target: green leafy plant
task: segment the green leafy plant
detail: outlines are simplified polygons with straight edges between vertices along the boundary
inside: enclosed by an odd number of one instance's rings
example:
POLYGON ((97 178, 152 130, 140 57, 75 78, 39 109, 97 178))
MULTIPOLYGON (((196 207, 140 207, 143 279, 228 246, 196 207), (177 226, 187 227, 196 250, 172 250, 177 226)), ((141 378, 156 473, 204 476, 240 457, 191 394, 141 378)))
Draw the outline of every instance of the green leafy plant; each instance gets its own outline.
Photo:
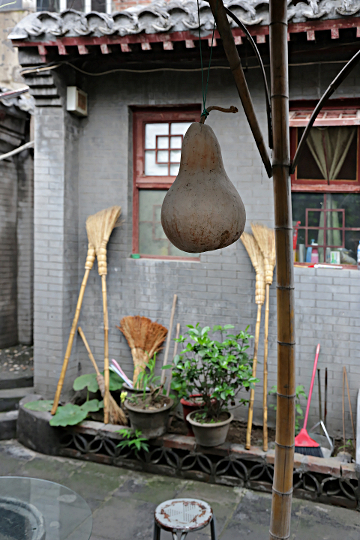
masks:
MULTIPOLYGON (((174 358, 172 389, 178 393, 179 398, 186 398, 193 393, 200 394, 204 403, 205 413, 197 416, 197 420, 209 422, 214 421, 219 421, 220 414, 227 409, 229 405, 235 406, 237 401, 241 405, 249 401, 238 397, 239 392, 243 389, 253 388, 258 379, 252 377, 252 362, 247 353, 249 346, 249 341, 252 337, 248 332, 249 327, 237 334, 233 334, 226 332, 235 327, 231 325, 220 326, 216 324, 211 331, 215 333, 219 332, 221 336, 221 341, 209 337, 210 327, 201 327, 198 322, 196 326, 188 325, 189 329, 184 336, 179 337, 178 342, 185 344, 184 350, 174 358)), ((165 370, 173 366, 164 366, 165 370)))
MULTIPOLYGON (((74 381, 73 386, 74 391, 79 391, 87 388, 88 392, 96 393, 99 389, 99 388, 95 373, 78 376, 74 381)), ((117 374, 110 370, 109 373, 110 377, 109 390, 112 391, 120 390, 123 385, 123 381, 117 374)))
POLYGON ((338 447, 338 452, 346 452, 346 451, 353 455, 355 451, 355 448, 352 439, 348 439, 343 445, 338 447))
MULTIPOLYGON (((300 422, 304 417, 304 413, 301 404, 301 397, 308 399, 303 385, 299 385, 296 387, 295 408, 295 434, 298 434, 300 430, 300 422)), ((269 396, 277 393, 277 385, 273 385, 269 392, 269 396)), ((276 412, 277 408, 276 404, 269 404, 269 407, 273 408, 276 412)))
POLYGON ((35 400, 37 401, 32 401, 25 404, 24 407, 30 410, 40 412, 50 412, 53 404, 53 400, 35 400))
POLYGON ((142 450, 148 452, 149 450, 149 446, 146 438, 142 434, 141 430, 136 430, 134 431, 130 429, 124 428, 116 432, 121 434, 125 438, 116 446, 122 448, 127 447, 131 449, 135 449, 136 454, 142 450))
POLYGON ((69 403, 63 406, 58 407, 56 413, 49 422, 51 426, 60 426, 75 425, 83 421, 87 417, 88 413, 92 412, 96 412, 103 408, 103 402, 96 399, 87 401, 81 406, 69 403))
POLYGON ((164 398, 164 385, 159 384, 161 377, 155 374, 156 354, 155 352, 154 358, 150 359, 147 365, 140 372, 136 381, 135 388, 141 388, 142 392, 137 394, 135 393, 131 395, 128 401, 134 405, 138 405, 140 401, 147 407, 161 403, 164 398))

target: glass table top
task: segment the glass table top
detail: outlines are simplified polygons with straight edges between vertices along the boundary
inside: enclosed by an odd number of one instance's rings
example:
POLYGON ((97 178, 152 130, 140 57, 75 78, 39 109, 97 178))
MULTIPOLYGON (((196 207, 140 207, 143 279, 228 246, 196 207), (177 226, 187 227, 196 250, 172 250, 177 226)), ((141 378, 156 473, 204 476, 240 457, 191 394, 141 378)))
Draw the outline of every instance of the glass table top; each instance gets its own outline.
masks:
POLYGON ((44 480, 31 478, 6 476, 8 477, 0 477, 0 540, 89 540, 92 529, 92 514, 90 508, 83 498, 70 489, 59 484, 44 480))

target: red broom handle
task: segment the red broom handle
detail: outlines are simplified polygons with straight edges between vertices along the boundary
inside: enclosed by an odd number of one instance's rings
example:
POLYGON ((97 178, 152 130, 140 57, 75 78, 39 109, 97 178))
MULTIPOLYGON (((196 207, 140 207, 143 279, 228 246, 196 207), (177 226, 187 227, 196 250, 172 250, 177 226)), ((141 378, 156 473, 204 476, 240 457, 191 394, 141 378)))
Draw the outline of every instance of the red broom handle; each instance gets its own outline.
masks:
POLYGON ((316 350, 315 358, 314 363, 312 376, 308 399, 305 416, 303 429, 306 429, 308 418, 311 401, 312 394, 316 372, 316 371, 318 360, 320 349, 320 344, 318 344, 316 350))

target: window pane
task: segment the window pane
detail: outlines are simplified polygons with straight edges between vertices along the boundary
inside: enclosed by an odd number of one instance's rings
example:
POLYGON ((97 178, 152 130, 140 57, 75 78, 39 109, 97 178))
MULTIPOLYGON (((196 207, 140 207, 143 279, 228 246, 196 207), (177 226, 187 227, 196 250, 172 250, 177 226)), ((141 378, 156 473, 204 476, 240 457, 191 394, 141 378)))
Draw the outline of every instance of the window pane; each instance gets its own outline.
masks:
POLYGON ((169 123, 149 123, 145 125, 145 149, 156 149, 156 135, 169 135, 169 123))
POLYGON ((179 172, 179 169, 180 165, 178 164, 171 164, 170 167, 170 176, 177 176, 179 172))
POLYGON ((299 262, 311 262, 306 260, 307 248, 311 246, 312 239, 318 246, 319 263, 330 262, 342 264, 356 264, 356 258, 357 248, 360 238, 360 194, 337 194, 292 193, 293 225, 300 221, 300 227, 305 227, 305 221, 306 209, 310 209, 308 216, 309 221, 308 225, 307 244, 305 228, 300 228, 298 232, 296 257, 299 262), (333 210, 325 212, 315 212, 310 210, 314 208, 333 210), (343 226, 345 226, 345 247, 343 247, 343 226), (354 228, 359 230, 350 231, 346 228, 354 228), (314 227, 321 227, 321 229, 314 229, 314 227), (325 250, 320 246, 325 246, 325 250))
POLYGON ((156 163, 155 158, 155 150, 153 151, 146 151, 145 154, 145 175, 150 176, 168 176, 168 167, 167 163, 164 165, 156 163))
POLYGON ((198 254, 189 254, 175 248, 166 237, 163 231, 160 218, 162 202, 167 192, 166 190, 140 190, 139 195, 139 250, 141 254, 148 255, 194 257, 198 257, 198 254))
POLYGON ((171 132, 170 130, 171 135, 185 135, 186 131, 187 131, 191 124, 191 122, 174 122, 176 123, 171 123, 171 132))
POLYGON ((181 151, 179 150, 174 150, 170 152, 170 162, 173 163, 179 163, 180 161, 181 155, 181 151))
MULTIPOLYGON (((329 181, 349 180, 356 180, 357 174, 357 127, 353 126, 343 126, 341 127, 334 127, 312 128, 307 139, 297 172, 297 178, 307 180, 320 180, 329 179, 329 181)), ((298 141, 300 141, 304 128, 298 129, 298 141)))
POLYGON ((161 150, 157 152, 157 161, 161 163, 168 163, 169 157, 169 152, 166 150, 161 150))
POLYGON ((157 148, 161 149, 165 149, 169 148, 169 137, 162 136, 158 136, 157 139, 157 148))
POLYGON ((181 149, 182 145, 182 137, 172 136, 170 142, 170 147, 172 148, 181 149))
POLYGON ((60 10, 59 0, 37 0, 37 12, 42 11, 59 12, 60 10))
POLYGON ((105 13, 106 11, 106 0, 91 0, 91 10, 94 11, 105 13))
POLYGON ((349 227, 352 228, 356 227, 360 227, 360 194, 355 193, 346 193, 342 194, 339 193, 335 194, 330 194, 334 205, 336 204, 336 208, 345 210, 345 227, 349 227))
POLYGON ((67 9, 73 9, 79 11, 84 11, 85 9, 85 0, 67 0, 67 9))

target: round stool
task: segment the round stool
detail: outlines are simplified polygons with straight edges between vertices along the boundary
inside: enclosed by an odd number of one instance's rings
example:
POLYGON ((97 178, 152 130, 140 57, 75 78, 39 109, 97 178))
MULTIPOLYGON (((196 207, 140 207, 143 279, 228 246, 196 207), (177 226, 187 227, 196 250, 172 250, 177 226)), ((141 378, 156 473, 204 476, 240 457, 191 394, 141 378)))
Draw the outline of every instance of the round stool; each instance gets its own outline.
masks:
POLYGON ((181 533, 180 540, 184 540, 189 532, 200 530, 210 524, 211 530, 211 540, 217 540, 216 531, 216 526, 215 517, 209 504, 200 500, 188 498, 182 499, 174 499, 163 502, 156 508, 154 518, 154 533, 153 540, 160 540, 161 529, 171 532, 174 540, 177 540, 177 533, 181 533))

